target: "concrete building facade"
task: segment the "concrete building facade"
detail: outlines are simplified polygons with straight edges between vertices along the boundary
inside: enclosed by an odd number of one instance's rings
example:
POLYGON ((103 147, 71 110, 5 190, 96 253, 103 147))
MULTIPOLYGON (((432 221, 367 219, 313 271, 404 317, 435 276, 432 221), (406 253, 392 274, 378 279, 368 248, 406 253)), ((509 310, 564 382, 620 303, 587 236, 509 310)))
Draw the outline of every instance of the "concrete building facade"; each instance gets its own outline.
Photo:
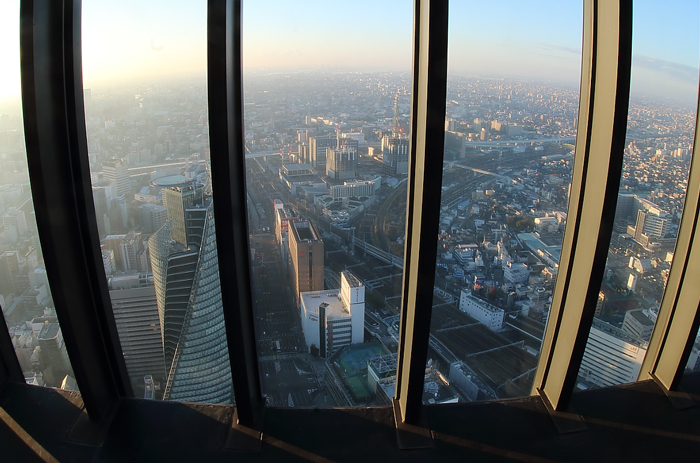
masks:
POLYGON ((502 328, 505 311, 485 301, 483 301, 471 295, 468 291, 462 290, 460 300, 459 309, 494 331, 500 331, 502 328))
POLYGON ((598 319, 594 319, 585 350, 579 373, 579 377, 586 382, 598 387, 627 383, 636 381, 647 349, 647 343, 626 332, 598 319))
POLYGON ((149 239, 148 246, 150 251, 165 363, 166 384, 164 392, 164 400, 215 403, 232 403, 233 397, 227 342, 222 342, 226 337, 219 276, 214 213, 211 199, 196 190, 204 187, 193 183, 189 185, 178 185, 170 188, 168 203, 168 222, 149 239), (190 192, 196 198, 202 198, 201 202, 176 197, 190 192))
POLYGON ((291 262, 291 275, 294 286, 294 292, 298 301, 302 292, 324 290, 324 245, 321 237, 313 223, 306 221, 296 221, 289 224, 289 243, 291 262))
POLYGON ((326 358, 339 349, 345 346, 364 342, 364 328, 365 286, 353 275, 348 271, 341 273, 341 291, 334 290, 302 292, 301 297, 301 312, 302 327, 308 350, 313 345, 319 349, 319 354, 322 358, 326 358))

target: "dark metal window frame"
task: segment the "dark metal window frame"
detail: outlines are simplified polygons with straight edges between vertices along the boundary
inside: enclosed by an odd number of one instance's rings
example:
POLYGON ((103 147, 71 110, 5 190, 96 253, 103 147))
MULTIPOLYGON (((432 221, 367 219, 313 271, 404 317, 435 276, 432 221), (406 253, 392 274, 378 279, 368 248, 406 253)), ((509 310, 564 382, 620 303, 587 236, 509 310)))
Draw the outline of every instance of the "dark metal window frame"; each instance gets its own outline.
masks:
MULTIPOLYGON (((132 397, 102 268, 89 172, 83 98, 80 30, 81 0, 23 0, 20 13, 22 93, 28 161, 38 228, 55 305, 77 382, 91 421, 99 423, 107 420, 122 398, 132 397)), ((610 235, 622 163, 630 85, 632 1, 584 0, 583 56, 579 128, 570 197, 569 224, 565 232, 560 272, 532 393, 541 393, 556 411, 567 408, 592 321, 610 235)), ((448 4, 446 0, 415 0, 411 151, 407 211, 406 249, 396 401, 398 421, 416 424, 420 421, 424 368, 428 345, 436 253, 434 241, 438 228, 441 179, 447 73, 448 4)), ((230 264, 219 268, 238 421, 253 427, 263 404, 254 335, 246 215, 244 151, 240 0, 208 0, 208 65, 209 115, 219 260, 230 264)), ((640 378, 656 377, 670 390, 676 389, 700 322, 700 286, 691 284, 700 274, 700 250, 693 245, 700 208, 700 160, 693 159, 684 214, 669 282, 640 378)), ((24 381, 5 329, 0 332, 0 384, 24 381)))

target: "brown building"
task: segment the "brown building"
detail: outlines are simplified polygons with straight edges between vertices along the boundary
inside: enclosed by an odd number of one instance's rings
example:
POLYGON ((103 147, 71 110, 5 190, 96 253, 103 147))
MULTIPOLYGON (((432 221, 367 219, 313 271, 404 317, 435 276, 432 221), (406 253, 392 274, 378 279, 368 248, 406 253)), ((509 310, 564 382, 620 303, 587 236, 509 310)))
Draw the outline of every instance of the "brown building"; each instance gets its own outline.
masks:
POLYGON ((323 290, 324 286, 324 246, 320 235, 315 227, 311 222, 303 221, 289 222, 289 245, 291 261, 291 273, 297 302, 301 292, 323 290))

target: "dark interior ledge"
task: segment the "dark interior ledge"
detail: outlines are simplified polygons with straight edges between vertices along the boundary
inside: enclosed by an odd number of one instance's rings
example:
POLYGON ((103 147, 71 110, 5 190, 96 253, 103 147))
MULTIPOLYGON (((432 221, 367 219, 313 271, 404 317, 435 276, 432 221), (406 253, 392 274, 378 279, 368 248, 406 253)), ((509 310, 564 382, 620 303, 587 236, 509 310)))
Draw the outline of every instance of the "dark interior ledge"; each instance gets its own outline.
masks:
MULTIPOLYGON (((224 449, 233 411, 229 406, 172 403, 130 399, 123 400, 102 447, 89 447, 65 441, 67 434, 80 413, 82 402, 78 393, 17 384, 9 384, 0 393, 0 455, 3 461, 139 462, 310 461, 327 462, 450 461, 491 462, 514 461, 543 462, 592 462, 689 461, 700 453, 700 406, 678 411, 653 380, 629 385, 586 391, 574 395, 573 404, 586 423, 587 431, 565 436, 559 435, 540 399, 535 397, 503 401, 434 406, 427 407, 428 420, 435 437, 435 449, 402 451, 397 448, 392 409, 388 407, 348 409, 267 409, 265 415, 261 453, 246 453, 224 449)), ((684 378, 683 388, 700 404, 700 373, 684 378)))

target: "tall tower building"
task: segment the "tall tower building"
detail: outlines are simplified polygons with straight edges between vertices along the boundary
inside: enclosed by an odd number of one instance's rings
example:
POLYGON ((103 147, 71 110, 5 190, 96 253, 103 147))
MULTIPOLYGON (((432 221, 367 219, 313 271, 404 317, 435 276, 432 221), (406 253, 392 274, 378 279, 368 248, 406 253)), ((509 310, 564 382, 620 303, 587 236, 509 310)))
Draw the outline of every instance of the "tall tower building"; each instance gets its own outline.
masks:
POLYGON ((164 188, 169 221, 149 239, 148 246, 150 251, 165 363, 166 384, 163 400, 190 401, 213 403, 231 403, 233 399, 230 366, 227 347, 219 278, 214 215, 211 198, 204 195, 202 185, 189 182, 184 177, 176 176, 160 183, 164 188))
POLYGON ((358 153, 359 144, 358 140, 353 138, 339 138, 336 134, 336 136, 327 135, 327 136, 309 138, 309 163, 317 170, 326 173, 327 157, 327 149, 337 149, 340 140, 349 149, 354 149, 355 153, 358 153))
POLYGON ((292 277, 294 284, 295 296, 298 300, 302 292, 324 290, 324 246, 320 235, 313 224, 307 221, 289 222, 289 243, 292 272, 292 277))
POLYGON ((356 175, 357 159, 357 150, 345 145, 345 138, 341 142, 341 147, 335 149, 327 148, 326 155, 326 175, 332 179, 339 180, 345 180, 354 179, 356 175))
POLYGON ((142 384, 144 376, 149 375, 161 383, 166 381, 160 322, 155 289, 152 278, 145 274, 138 274, 121 277, 114 277, 109 280, 112 307, 127 370, 133 384, 142 384))
POLYGON ((115 159, 111 159, 102 163, 103 171, 103 179, 111 183, 116 183, 116 194, 128 196, 131 192, 131 183, 127 166, 122 160, 115 159))
POLYGON ((309 163, 318 170, 321 170, 325 172, 326 164, 326 153, 328 148, 336 148, 336 137, 325 136, 323 137, 309 137, 309 163))
POLYGON ((196 204, 201 204, 203 200, 204 190, 203 188, 191 182, 181 186, 174 186, 163 190, 163 195, 168 219, 171 223, 172 231, 172 239, 183 246, 187 246, 187 236, 185 222, 185 215, 183 211, 191 207, 196 204))
POLYGON ((16 296, 21 295, 22 291, 18 280, 19 272, 19 253, 16 251, 7 251, 0 255, 0 293, 5 294, 13 293, 16 296))
POLYGON ((17 210, 16 208, 9 208, 9 211, 2 217, 2 221, 3 229, 6 230, 13 228, 15 229, 18 236, 23 235, 27 232, 27 222, 26 217, 24 211, 17 210))
POLYGON ((382 140, 381 148, 383 156, 383 169, 385 174, 394 175, 408 175, 409 140, 398 134, 394 136, 385 136, 382 140))
POLYGON ((634 240, 643 246, 647 246, 651 240, 664 238, 670 232, 671 222, 669 214, 661 209, 655 204, 645 199, 641 198, 635 196, 633 210, 636 214, 636 221, 634 226, 628 226, 627 233, 633 236, 634 240))
POLYGON ((150 233, 155 232, 163 226, 167 220, 167 208, 158 204, 147 203, 140 206, 138 208, 141 213, 141 218, 142 226, 145 232, 150 233))

